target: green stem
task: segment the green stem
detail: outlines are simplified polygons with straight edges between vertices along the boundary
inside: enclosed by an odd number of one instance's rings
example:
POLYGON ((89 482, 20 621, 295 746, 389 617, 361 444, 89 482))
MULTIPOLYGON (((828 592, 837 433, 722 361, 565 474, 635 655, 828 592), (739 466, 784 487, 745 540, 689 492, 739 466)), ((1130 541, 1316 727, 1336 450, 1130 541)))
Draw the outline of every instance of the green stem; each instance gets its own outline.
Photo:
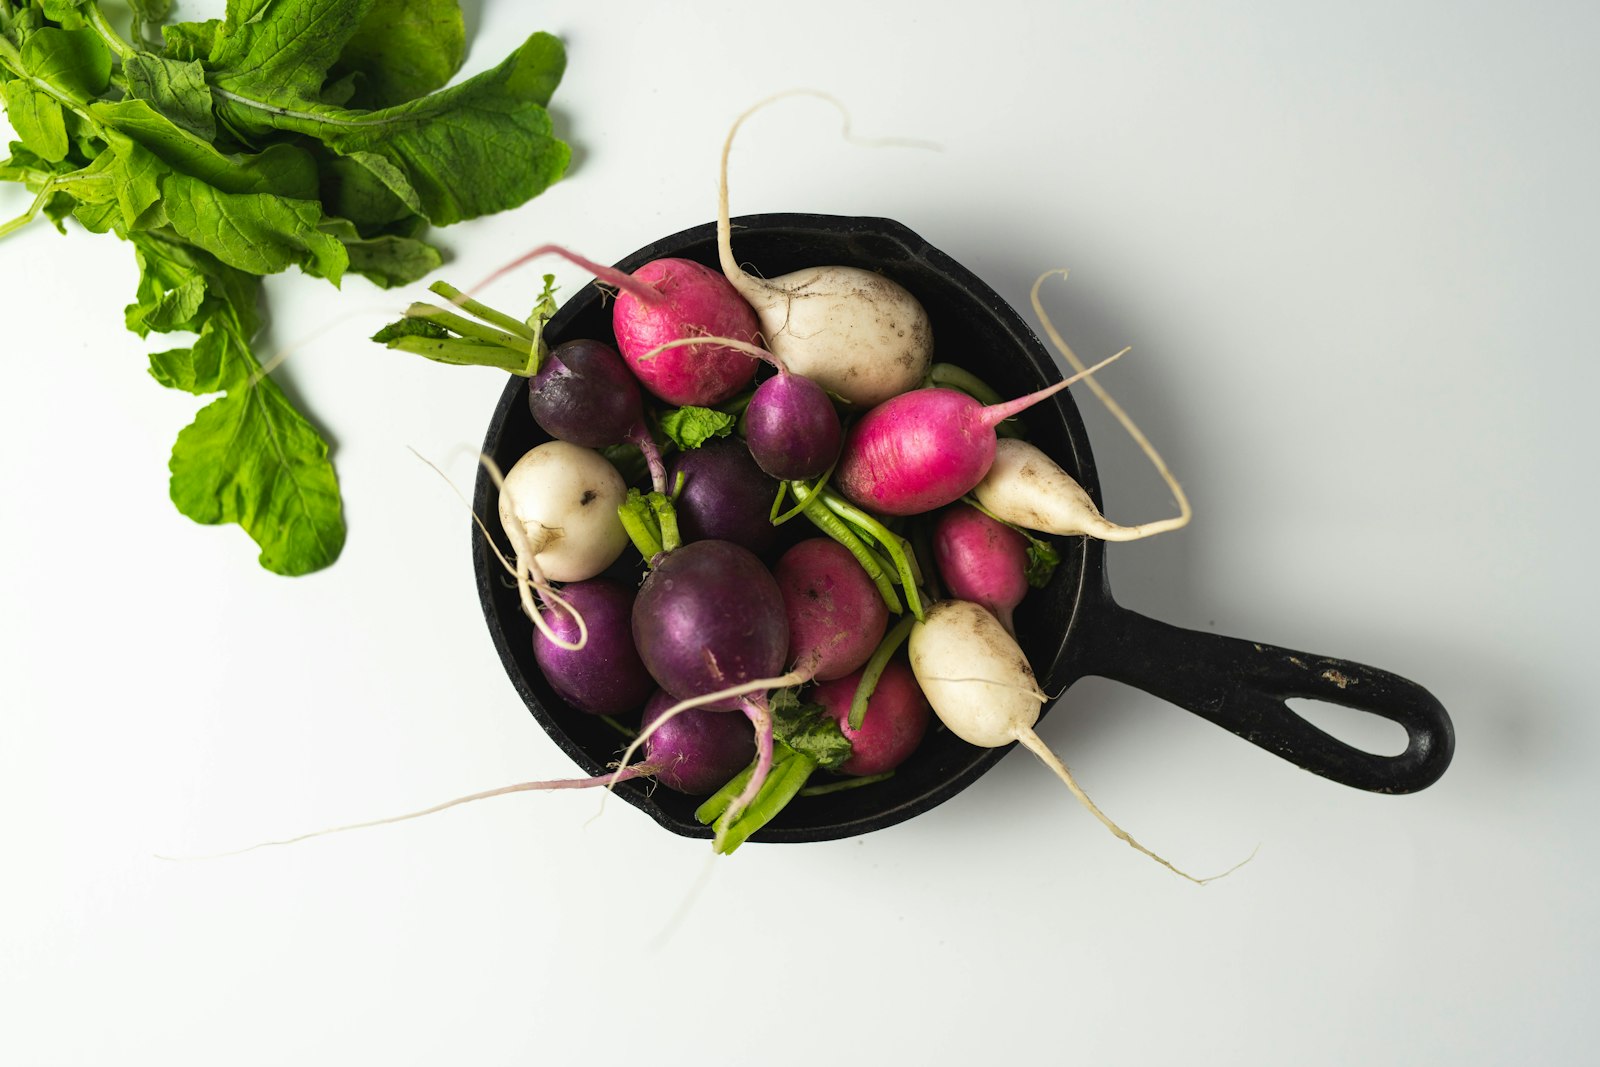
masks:
POLYGON ((721 854, 728 855, 735 851, 745 840, 771 822, 799 793, 816 769, 816 762, 802 753, 796 753, 779 767, 775 766, 763 787, 756 797, 731 825, 725 826, 720 824, 727 814, 719 817, 718 834, 722 841, 721 854))
POLYGON ((672 552, 682 545, 682 541, 672 500, 659 492, 653 492, 646 496, 661 531, 661 551, 672 552))
MULTIPOLYGON (((710 825, 720 818, 732 803, 743 791, 755 771, 756 761, 752 761, 748 766, 703 802, 695 812, 695 819, 703 825, 710 825)), ((781 742, 775 742, 773 772, 795 755, 794 750, 781 742)))
POLYGON ((613 716, 609 715, 599 715, 599 719, 631 742, 637 735, 637 730, 623 723, 613 716))
POLYGON ((452 331, 463 337, 500 345, 525 356, 529 345, 526 339, 437 306, 421 302, 411 304, 406 311, 406 317, 422 320, 452 331))
POLYGON ((888 554, 899 574, 909 610, 920 621, 924 615, 917 589, 916 574, 909 562, 899 537, 887 529, 881 522, 866 512, 853 506, 833 492, 825 490, 817 495, 829 510, 863 530, 881 545, 888 554))
POLYGON ((655 524, 653 512, 643 514, 637 509, 631 508, 627 502, 618 508, 619 517, 628 536, 647 564, 664 550, 659 529, 655 524))
POLYGON ((389 348, 414 354, 442 363, 461 366, 487 366, 515 374, 522 374, 526 368, 526 353, 519 353, 494 343, 462 338, 432 338, 412 335, 395 338, 386 343, 389 348))
POLYGON ((799 796, 805 798, 815 797, 848 790, 890 779, 895 775, 893 770, 877 774, 850 778, 815 786, 808 786, 800 791, 799 796))
POLYGON ((907 616, 887 633, 866 664, 851 703, 848 722, 851 730, 860 730, 867 710, 867 705, 888 663, 900 646, 908 637, 917 619, 907 616))
POLYGON ((0 225, 0 239, 4 237, 26 225, 34 219, 55 190, 55 181, 46 181, 27 210, 20 215, 0 225))
POLYGON ((0 36, 0 65, 6 66, 16 78, 26 78, 27 76, 24 70, 20 51, 6 36, 0 36))
POLYGON ((464 294, 453 286, 443 281, 438 281, 429 286, 430 291, 450 301, 452 305, 469 313, 516 336, 532 341, 536 336, 535 332, 524 323, 509 315, 492 308, 464 294))
POLYGON ((895 615, 903 614, 904 609, 885 568, 880 563, 875 555, 845 522, 828 509, 822 501, 822 494, 812 494, 803 483, 791 482, 789 490, 805 503, 803 513, 820 530, 848 549, 873 581, 889 609, 895 615))
POLYGON ((138 50, 119 35, 97 3, 90 3, 79 9, 86 17, 90 25, 114 53, 125 62, 138 54, 138 50))

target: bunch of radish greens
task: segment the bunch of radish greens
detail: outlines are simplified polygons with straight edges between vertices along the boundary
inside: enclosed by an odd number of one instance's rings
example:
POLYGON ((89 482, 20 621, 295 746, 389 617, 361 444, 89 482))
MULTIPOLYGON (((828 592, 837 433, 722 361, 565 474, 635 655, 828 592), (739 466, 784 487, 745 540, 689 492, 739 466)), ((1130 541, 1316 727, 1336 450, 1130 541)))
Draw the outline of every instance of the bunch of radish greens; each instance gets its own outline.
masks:
POLYGON ((1021 436, 1014 420, 1029 406, 1088 375, 1034 302, 1042 321, 1078 374, 1027 396, 1004 401, 968 372, 937 361, 928 314, 895 279, 853 267, 820 265, 766 280, 745 272, 734 255, 727 197, 727 159, 738 121, 724 146, 718 209, 719 271, 688 259, 660 258, 624 274, 549 245, 524 255, 564 254, 615 290, 611 335, 546 344, 541 327, 554 309, 549 276, 534 315, 519 321, 443 284, 433 287, 449 304, 419 304, 373 339, 448 363, 495 366, 525 376, 531 416, 550 437, 496 477, 499 513, 537 661, 553 689, 578 712, 611 717, 631 735, 612 773, 588 779, 521 783, 440 806, 521 790, 581 787, 649 776, 668 788, 708 797, 698 811, 720 853, 730 852, 808 789, 868 787, 914 754, 933 715, 965 742, 991 748, 1021 742, 1045 761, 1117 836, 1169 867, 1100 814, 1032 729, 1046 700, 1012 632, 1012 610, 1059 558, 1044 535, 1133 539, 1184 525, 1190 509, 1179 485, 1118 408, 1167 480, 1181 509, 1178 517, 1129 528, 1106 521, 1074 478, 1021 436), (788 522, 802 518, 811 537, 783 537, 788 522))
POLYGON ((229 0, 222 20, 168 23, 172 0, 131 0, 132 20, 126 35, 94 0, 0 0, 0 100, 17 135, 0 167, 0 180, 19 182, 35 195, 24 214, 0 225, 0 237, 42 216, 64 231, 67 222, 129 241, 141 270, 135 300, 125 308, 126 325, 137 334, 192 334, 192 344, 150 354, 150 372, 161 384, 199 395, 218 394, 179 435, 171 454, 171 498, 182 513, 201 523, 238 522, 258 544, 262 566, 282 574, 304 574, 332 563, 346 540, 339 489, 326 441, 262 369, 250 345, 260 327, 261 278, 293 267, 335 283, 354 273, 384 287, 416 281, 440 265, 440 253, 423 239, 425 229, 519 206, 564 174, 570 149, 553 136, 546 106, 566 66, 561 42, 536 33, 490 71, 444 89, 466 53, 459 0, 229 0))

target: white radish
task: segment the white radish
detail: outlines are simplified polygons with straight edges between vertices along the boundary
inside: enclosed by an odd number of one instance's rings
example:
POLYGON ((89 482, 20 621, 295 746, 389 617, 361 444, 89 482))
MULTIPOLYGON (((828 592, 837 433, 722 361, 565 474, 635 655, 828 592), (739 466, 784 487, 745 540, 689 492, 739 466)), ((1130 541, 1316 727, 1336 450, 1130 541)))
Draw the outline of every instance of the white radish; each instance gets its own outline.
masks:
POLYGON ((1003 438, 997 443, 994 460, 984 478, 973 488, 972 495, 993 517, 1027 529, 1059 535, 1087 535, 1108 541, 1132 541, 1186 526, 1192 517, 1192 508, 1184 490, 1149 440, 1078 358, 1050 320, 1039 296, 1044 281, 1056 274, 1066 276, 1066 271, 1051 271, 1037 278, 1030 292, 1031 303, 1049 339, 1144 452, 1172 492, 1179 509, 1178 516, 1132 526, 1123 526, 1106 520, 1081 485, 1038 448, 1016 438, 1003 438))
POLYGON ((519 595, 524 613, 559 647, 574 651, 582 647, 588 636, 581 617, 550 588, 549 581, 574 582, 594 578, 612 564, 630 541, 617 511, 626 499, 626 486, 619 472, 597 451, 554 439, 537 446, 522 456, 503 477, 489 464, 499 490, 498 510, 502 526, 515 552, 519 595), (555 634, 534 601, 530 586, 573 618, 580 630, 577 645, 555 634))
POLYGON ((933 605, 913 627, 908 646, 910 663, 919 685, 940 720, 959 738, 979 747, 997 748, 1019 741, 1049 766, 1088 810, 1115 835, 1140 852, 1188 880, 1203 884, 1211 879, 1194 878, 1136 841, 1101 812, 1074 780, 1067 768, 1032 730, 1048 697, 1040 691, 1025 654, 991 612, 970 601, 946 600, 933 605))
POLYGON ((527 556, 549 581, 581 581, 597 576, 619 557, 630 541, 617 512, 626 499, 626 485, 618 470, 598 452, 562 441, 548 441, 530 450, 506 472, 500 490, 498 508, 502 526, 519 556, 527 556))
POLYGON ((1187 514, 1130 527, 1110 522, 1101 514, 1080 484, 1036 446, 1017 438, 999 438, 990 470, 972 491, 979 504, 997 519, 1030 530, 1066 536, 1087 535, 1108 541, 1131 541, 1180 527, 1188 522, 1187 514))
MULTIPOLYGON (((754 277, 740 267, 732 252, 727 175, 729 153, 737 130, 749 115, 793 91, 768 98, 741 114, 730 129, 722 151, 718 207, 718 242, 721 271, 757 313, 767 346, 790 371, 810 379, 843 399, 867 408, 919 385, 930 366, 933 348, 932 330, 926 311, 906 288, 878 273, 847 266, 810 267, 770 279, 754 277)), ((836 104, 829 96, 801 91, 836 104)))

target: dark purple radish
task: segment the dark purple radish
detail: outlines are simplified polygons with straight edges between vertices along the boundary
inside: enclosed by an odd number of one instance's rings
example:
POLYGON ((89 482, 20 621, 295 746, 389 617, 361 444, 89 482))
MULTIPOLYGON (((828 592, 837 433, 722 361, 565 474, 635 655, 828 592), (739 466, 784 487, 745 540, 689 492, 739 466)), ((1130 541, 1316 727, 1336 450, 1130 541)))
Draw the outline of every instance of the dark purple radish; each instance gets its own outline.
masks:
POLYGON ((1116 355, 1094 367, 1018 399, 987 407, 964 392, 943 388, 923 388, 900 394, 871 409, 854 423, 844 443, 833 481, 843 495, 858 505, 881 514, 905 516, 924 513, 954 502, 974 488, 993 464, 997 438, 993 427, 1117 359, 1116 355))
POLYGON ((555 639, 536 628, 533 637, 533 652, 542 673, 559 696, 578 710, 597 715, 621 715, 638 710, 656 686, 634 647, 631 622, 635 594, 632 588, 611 579, 597 578, 565 585, 558 595, 582 617, 582 628, 565 608, 547 604, 541 612, 555 639), (582 648, 569 649, 554 639, 573 645, 581 642, 582 648))
MULTIPOLYGON (((650 733, 643 747, 642 773, 651 775, 668 788, 690 795, 705 795, 715 791, 745 768, 756 757, 756 744, 748 723, 742 717, 701 707, 688 709, 674 716, 650 733)), ((645 705, 641 724, 647 728, 677 701, 663 690, 657 690, 645 705)))
POLYGON ((784 553, 774 568, 774 576, 783 598, 790 636, 789 662, 801 670, 809 667, 815 680, 827 680, 844 676, 864 665, 885 634, 889 610, 873 582, 847 548, 828 538, 814 538, 799 542, 784 553))
POLYGON ((655 559, 634 603, 633 624, 635 644, 644 663, 661 688, 681 700, 666 711, 626 749, 621 762, 625 768, 634 751, 674 716, 691 706, 728 707, 730 699, 751 721, 756 733, 757 758, 751 780, 731 808, 741 810, 758 792, 773 764, 773 723, 765 691, 805 680, 797 674, 781 675, 789 644, 787 620, 777 582, 758 558, 746 548, 724 540, 690 542, 655 559))
POLYGON ((840 730, 851 743, 853 755, 838 768, 847 775, 864 776, 885 773, 899 766, 916 750, 926 732, 932 710, 903 657, 898 656, 887 663, 867 703, 866 714, 859 729, 852 728, 849 723, 851 704, 862 675, 861 671, 815 686, 810 695, 838 723, 840 730))
POLYGON ((1021 533, 965 504, 957 504, 940 514, 934 525, 932 538, 933 554, 938 571, 952 597, 976 603, 993 613, 1008 633, 1014 637, 1013 611, 1028 592, 1028 541, 1021 533))
POLYGON ((807 480, 824 474, 837 458, 842 440, 842 426, 830 394, 814 381, 791 373, 772 352, 734 337, 698 335, 695 340, 680 338, 663 342, 659 347, 642 355, 637 362, 646 364, 669 352, 714 341, 771 364, 779 373, 758 386, 746 407, 742 421, 745 440, 759 467, 772 477, 785 480, 807 480))
POLYGON ((674 456, 668 466, 667 486, 676 486, 679 473, 683 475, 682 489, 674 502, 680 535, 685 542, 708 540, 731 541, 764 558, 770 558, 778 542, 778 529, 771 524, 770 515, 778 485, 757 465, 748 448, 736 437, 712 439, 698 448, 674 456))
POLYGON ((669 404, 711 406, 731 397, 751 383, 757 364, 754 358, 713 341, 656 351, 670 341, 697 336, 732 338, 754 344, 760 331, 755 312, 720 273, 690 260, 668 258, 645 263, 631 277, 658 295, 644 299, 631 288, 620 291, 613 309, 613 328, 621 355, 646 389, 669 404))
POLYGON ((787 480, 808 480, 822 475, 838 457, 842 441, 842 427, 832 400, 823 388, 808 378, 782 371, 756 388, 744 415, 744 435, 751 454, 763 471, 775 478, 787 480))
POLYGON ((665 471, 659 451, 644 425, 643 406, 638 383, 615 349, 602 341, 579 339, 562 343, 550 351, 529 384, 529 409, 536 423, 552 437, 596 450, 627 442, 639 447, 647 460, 656 492, 666 492, 665 471))
POLYGON ((692 542, 658 558, 636 596, 632 620, 635 648, 659 686, 681 700, 782 673, 788 649, 788 629, 781 594, 771 573, 752 552, 738 545, 720 539, 692 542))

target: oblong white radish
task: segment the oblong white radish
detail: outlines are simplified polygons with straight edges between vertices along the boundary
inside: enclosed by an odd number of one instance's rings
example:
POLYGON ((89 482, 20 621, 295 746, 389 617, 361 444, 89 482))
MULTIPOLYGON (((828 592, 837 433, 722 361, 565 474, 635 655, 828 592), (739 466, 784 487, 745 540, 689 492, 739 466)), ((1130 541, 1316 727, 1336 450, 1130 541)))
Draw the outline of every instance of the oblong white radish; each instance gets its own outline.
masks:
POLYGON ((933 349, 932 328, 925 310, 912 294, 893 280, 873 272, 848 266, 811 267, 769 279, 757 278, 740 269, 729 250, 722 255, 722 272, 756 312, 769 348, 789 369, 854 404, 870 407, 921 384, 931 363, 933 349))
POLYGON ((1018 741, 1020 731, 1032 729, 1047 698, 1040 691, 1023 651, 990 612, 974 602, 945 599, 928 608, 924 620, 913 627, 908 646, 910 664, 920 686, 940 720, 963 741, 988 749, 1018 741))
POLYGON ((504 474, 498 506, 501 523, 514 550, 551 581, 580 581, 597 576, 619 557, 629 540, 617 511, 626 498, 626 486, 619 472, 599 452, 561 441, 549 441, 530 450, 504 474))
MULTIPOLYGON (((781 93, 753 105, 736 119, 727 135, 721 156, 717 232, 720 266, 725 277, 755 310, 769 350, 793 373, 809 378, 830 392, 854 404, 869 407, 920 385, 932 362, 933 342, 930 319, 919 301, 899 283, 873 272, 849 266, 816 266, 771 278, 759 278, 743 270, 732 252, 727 173, 730 150, 737 131, 749 116, 776 100, 797 93, 781 93)), ((824 99, 838 107, 838 102, 823 94, 798 91, 824 99)))
POLYGON ((1087 535, 1108 541, 1131 541, 1180 527, 1188 523, 1188 514, 1129 527, 1122 526, 1105 519, 1081 485, 1037 447, 1018 438, 1001 438, 997 442, 993 464, 972 492, 977 501, 996 518, 1030 530, 1066 536, 1087 535))
POLYGON ((1082 805, 1118 838, 1173 872, 1198 884, 1209 880, 1191 876, 1139 843, 1107 817, 1080 788, 1065 765, 1032 730, 1048 697, 1040 691, 1023 651, 988 610, 970 601, 947 600, 936 603, 913 628, 907 648, 913 673, 939 719, 960 738, 979 747, 996 748, 1018 741, 1040 758, 1065 784, 1082 805))

